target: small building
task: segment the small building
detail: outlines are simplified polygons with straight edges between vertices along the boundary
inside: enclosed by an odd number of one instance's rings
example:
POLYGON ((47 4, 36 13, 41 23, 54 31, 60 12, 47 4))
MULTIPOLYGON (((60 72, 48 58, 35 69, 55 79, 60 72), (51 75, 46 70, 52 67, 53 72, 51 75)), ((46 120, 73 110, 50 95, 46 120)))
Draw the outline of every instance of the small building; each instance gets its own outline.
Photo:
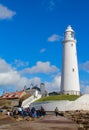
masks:
POLYGON ((10 92, 4 92, 0 99, 1 100, 7 100, 7 102, 11 102, 11 106, 18 106, 19 104, 19 102, 21 98, 22 97, 27 94, 26 93, 23 89, 22 91, 10 92))
POLYGON ((45 96, 46 92, 45 88, 45 84, 43 83, 41 83, 40 86, 40 88, 42 96, 45 96))
POLYGON ((40 94, 40 90, 35 88, 35 87, 27 89, 25 91, 27 94, 34 95, 35 98, 36 96, 37 98, 38 94, 40 94))
POLYGON ((27 94, 26 93, 23 89, 23 91, 10 92, 4 92, 2 96, 2 99, 19 99, 23 96, 27 94))

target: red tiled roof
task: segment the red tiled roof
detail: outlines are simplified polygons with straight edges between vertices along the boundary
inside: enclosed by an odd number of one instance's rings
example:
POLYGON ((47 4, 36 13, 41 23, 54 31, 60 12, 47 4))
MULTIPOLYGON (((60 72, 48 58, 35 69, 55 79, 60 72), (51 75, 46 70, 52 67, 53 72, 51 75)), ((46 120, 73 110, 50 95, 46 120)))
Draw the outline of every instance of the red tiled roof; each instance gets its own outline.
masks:
POLYGON ((10 99, 11 98, 20 98, 20 97, 23 92, 24 91, 15 91, 17 92, 5 93, 3 94, 2 98, 10 99))
POLYGON ((18 91, 17 90, 16 95, 18 95, 19 98, 23 92, 24 91, 18 91))

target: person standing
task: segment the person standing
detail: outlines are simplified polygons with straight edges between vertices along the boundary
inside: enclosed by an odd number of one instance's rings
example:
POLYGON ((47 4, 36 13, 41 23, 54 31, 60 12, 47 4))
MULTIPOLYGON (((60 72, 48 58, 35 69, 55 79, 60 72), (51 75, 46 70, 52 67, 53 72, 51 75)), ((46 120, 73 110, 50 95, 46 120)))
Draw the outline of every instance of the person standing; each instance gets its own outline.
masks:
POLYGON ((57 117, 59 115, 59 111, 57 106, 55 109, 55 113, 57 117))

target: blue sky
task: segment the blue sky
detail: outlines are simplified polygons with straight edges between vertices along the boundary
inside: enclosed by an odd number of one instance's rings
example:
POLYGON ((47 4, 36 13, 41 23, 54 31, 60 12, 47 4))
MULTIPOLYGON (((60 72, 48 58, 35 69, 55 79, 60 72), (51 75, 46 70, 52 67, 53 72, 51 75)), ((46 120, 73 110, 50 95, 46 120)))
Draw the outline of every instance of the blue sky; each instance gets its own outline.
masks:
POLYGON ((44 82, 47 90, 50 91, 59 91, 60 87, 61 76, 62 56, 62 41, 64 32, 67 26, 71 25, 75 32, 75 37, 77 40, 77 50, 78 56, 79 72, 81 91, 83 93, 89 93, 89 0, 0 0, 0 87, 1 91, 9 91, 22 90, 25 85, 29 87, 31 83, 40 85, 41 82, 44 82))

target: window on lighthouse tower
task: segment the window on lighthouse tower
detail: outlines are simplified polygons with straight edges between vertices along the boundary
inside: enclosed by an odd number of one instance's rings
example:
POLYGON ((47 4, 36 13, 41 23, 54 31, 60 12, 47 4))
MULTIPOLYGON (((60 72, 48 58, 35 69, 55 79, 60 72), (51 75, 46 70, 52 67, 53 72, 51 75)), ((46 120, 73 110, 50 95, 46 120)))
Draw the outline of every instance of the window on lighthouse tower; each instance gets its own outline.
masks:
POLYGON ((72 68, 73 73, 74 72, 74 68, 72 68))
POLYGON ((73 46, 73 44, 70 45, 73 46))
POLYGON ((71 37, 74 38, 74 32, 71 32, 71 37))

